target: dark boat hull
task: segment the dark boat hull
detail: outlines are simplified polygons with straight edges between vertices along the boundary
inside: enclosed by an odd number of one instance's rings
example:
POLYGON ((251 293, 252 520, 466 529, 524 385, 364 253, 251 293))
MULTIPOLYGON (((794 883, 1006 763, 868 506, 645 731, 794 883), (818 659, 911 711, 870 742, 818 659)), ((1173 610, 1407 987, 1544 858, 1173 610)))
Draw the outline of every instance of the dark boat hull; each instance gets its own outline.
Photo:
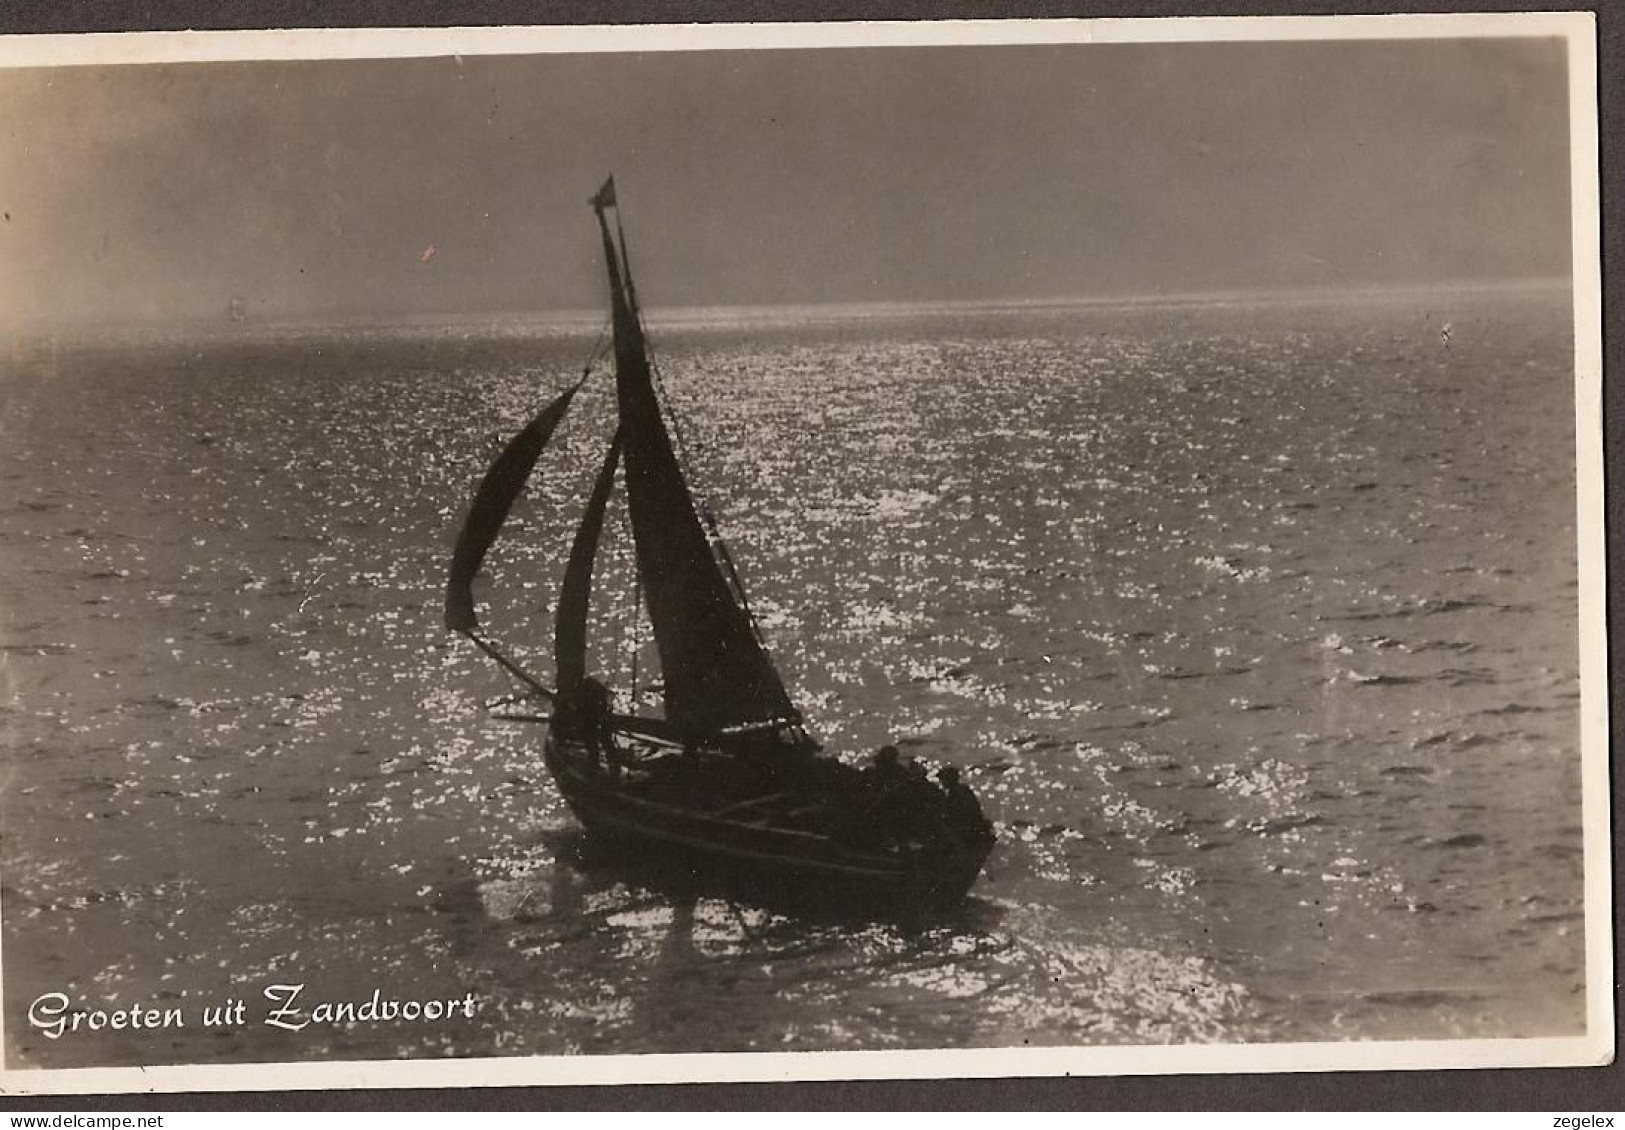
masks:
POLYGON ((723 889, 782 904, 873 914, 914 914, 951 907, 961 901, 975 881, 992 847, 991 838, 970 843, 914 842, 860 846, 838 836, 789 827, 769 819, 753 820, 638 795, 598 768, 585 746, 549 734, 544 747, 547 765, 564 798, 594 844, 691 886, 723 889))

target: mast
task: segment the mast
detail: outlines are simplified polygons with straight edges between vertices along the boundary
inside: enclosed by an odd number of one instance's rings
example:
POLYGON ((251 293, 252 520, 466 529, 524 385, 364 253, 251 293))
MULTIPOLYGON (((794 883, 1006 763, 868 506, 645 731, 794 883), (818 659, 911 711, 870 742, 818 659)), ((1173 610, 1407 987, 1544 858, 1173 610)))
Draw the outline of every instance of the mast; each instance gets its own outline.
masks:
POLYGON ((719 561, 678 462, 655 390, 611 177, 591 200, 599 225, 610 283, 621 447, 638 572, 663 669, 667 720, 688 741, 715 741, 753 732, 794 730, 801 722, 746 610, 719 561), (606 212, 616 209, 614 235, 606 212))

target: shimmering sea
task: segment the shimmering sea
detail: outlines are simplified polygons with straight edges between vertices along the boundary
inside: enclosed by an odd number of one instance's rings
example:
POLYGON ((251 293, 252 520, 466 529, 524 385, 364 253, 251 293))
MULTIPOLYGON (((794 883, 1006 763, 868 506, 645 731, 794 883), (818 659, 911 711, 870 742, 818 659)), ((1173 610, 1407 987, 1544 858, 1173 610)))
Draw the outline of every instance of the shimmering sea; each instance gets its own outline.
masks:
MULTIPOLYGON (((763 906, 665 891, 594 858, 540 765, 538 728, 490 718, 482 705, 511 691, 500 672, 440 627, 444 566, 475 482, 503 442, 581 369, 600 327, 491 320, 446 327, 205 327, 193 332, 16 342, 0 365, 0 887, 6 1064, 16 1067, 587 1053, 1360 1040, 1579 1034, 1583 1013, 1572 328, 1568 293, 1531 290, 1156 304, 730 314, 651 320, 650 333, 696 483, 715 508, 785 681, 827 748, 858 759, 890 739, 914 756, 961 767, 997 825, 999 846, 962 910, 924 926, 800 920, 763 906), (335 1023, 313 1017, 319 1002, 362 1002, 476 999, 471 1017, 335 1023), (181 1025, 51 1032, 37 1021, 62 1001, 80 1010, 177 1009, 181 1025), (265 1024, 273 985, 300 986, 298 1028, 265 1024), (242 1022, 202 1024, 203 1008, 243 1000, 242 1022)), ((491 634, 550 678, 551 603, 583 495, 611 434, 612 380, 589 382, 492 558, 480 605, 491 634)), ((613 516, 603 545, 593 663, 612 682, 658 677, 629 576, 629 531, 613 516)))

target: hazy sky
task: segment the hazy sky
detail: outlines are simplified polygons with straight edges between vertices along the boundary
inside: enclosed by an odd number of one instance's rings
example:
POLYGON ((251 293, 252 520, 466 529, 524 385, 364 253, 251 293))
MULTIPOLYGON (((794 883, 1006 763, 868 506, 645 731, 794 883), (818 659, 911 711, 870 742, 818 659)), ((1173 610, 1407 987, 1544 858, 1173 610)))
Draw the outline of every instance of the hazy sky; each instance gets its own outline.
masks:
POLYGON ((66 318, 107 322, 223 316, 233 295, 256 317, 289 318, 598 308, 604 289, 588 195, 614 170, 645 305, 998 299, 1553 276, 1569 271, 1568 139, 1563 45, 1553 40, 1479 40, 1392 42, 908 48, 208 64, 0 71, 0 315, 8 323, 66 318))

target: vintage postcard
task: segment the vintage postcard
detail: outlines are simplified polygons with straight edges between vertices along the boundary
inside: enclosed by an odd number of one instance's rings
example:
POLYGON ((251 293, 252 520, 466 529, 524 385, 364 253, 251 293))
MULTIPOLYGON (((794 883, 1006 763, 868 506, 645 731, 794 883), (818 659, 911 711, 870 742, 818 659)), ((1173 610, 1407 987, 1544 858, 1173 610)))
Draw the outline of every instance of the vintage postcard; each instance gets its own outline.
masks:
POLYGON ((0 1013, 4 1093, 1602 1064, 1612 1057, 1595 39, 1589 14, 1343 18, 546 28, 10 37, 0 41, 0 752, 0 1013))

